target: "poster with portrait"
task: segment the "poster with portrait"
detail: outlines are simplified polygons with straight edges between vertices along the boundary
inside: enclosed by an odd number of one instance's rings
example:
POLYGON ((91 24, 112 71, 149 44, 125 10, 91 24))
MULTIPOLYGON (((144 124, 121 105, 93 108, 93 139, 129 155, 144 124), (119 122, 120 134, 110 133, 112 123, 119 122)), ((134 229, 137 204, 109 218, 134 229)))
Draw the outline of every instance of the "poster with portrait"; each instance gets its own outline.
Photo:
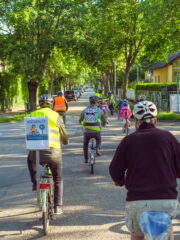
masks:
POLYGON ((25 117, 25 123, 26 141, 26 148, 29 150, 42 150, 49 149, 49 143, 48 124, 48 117, 25 117))

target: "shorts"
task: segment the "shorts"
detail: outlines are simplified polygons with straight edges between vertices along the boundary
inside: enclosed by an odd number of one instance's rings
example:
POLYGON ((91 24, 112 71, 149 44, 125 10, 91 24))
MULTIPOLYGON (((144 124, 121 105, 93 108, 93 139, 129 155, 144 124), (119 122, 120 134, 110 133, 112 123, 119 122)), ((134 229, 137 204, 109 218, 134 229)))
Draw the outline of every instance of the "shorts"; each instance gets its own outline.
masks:
POLYGON ((130 233, 136 236, 144 236, 144 235, 140 228, 137 218, 138 214, 144 211, 161 211, 165 212, 169 214, 171 218, 175 217, 180 210, 179 204, 178 200, 174 199, 173 200, 169 199, 164 199, 162 200, 144 200, 132 201, 126 202, 125 211, 126 209, 126 217, 125 215, 126 220, 126 224, 128 229, 129 229, 130 233))

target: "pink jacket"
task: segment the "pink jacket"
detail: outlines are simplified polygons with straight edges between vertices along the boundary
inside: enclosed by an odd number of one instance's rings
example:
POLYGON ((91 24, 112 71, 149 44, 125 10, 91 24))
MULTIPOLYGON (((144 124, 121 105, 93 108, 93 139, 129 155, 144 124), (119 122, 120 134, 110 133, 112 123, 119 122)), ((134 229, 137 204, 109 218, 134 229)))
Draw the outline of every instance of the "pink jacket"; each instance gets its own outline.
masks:
POLYGON ((131 116, 132 115, 130 109, 127 107, 122 107, 120 111, 119 116, 123 118, 121 119, 129 119, 131 116))

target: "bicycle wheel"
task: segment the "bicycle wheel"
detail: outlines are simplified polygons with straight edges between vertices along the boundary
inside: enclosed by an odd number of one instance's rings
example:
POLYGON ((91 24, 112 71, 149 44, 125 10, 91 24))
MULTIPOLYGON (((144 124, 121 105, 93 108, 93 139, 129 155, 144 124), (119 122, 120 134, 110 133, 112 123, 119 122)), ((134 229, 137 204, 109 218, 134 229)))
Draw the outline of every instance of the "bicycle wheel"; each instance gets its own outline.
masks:
POLYGON ((91 174, 94 174, 94 164, 95 163, 91 164, 91 174))
POLYGON ((43 227, 44 235, 47 235, 48 234, 49 220, 49 206, 48 197, 49 193, 48 195, 48 190, 46 190, 42 192, 42 209, 43 213, 42 215, 43 227))
POLYGON ((125 131, 126 137, 128 135, 129 129, 127 125, 125 127, 125 131))

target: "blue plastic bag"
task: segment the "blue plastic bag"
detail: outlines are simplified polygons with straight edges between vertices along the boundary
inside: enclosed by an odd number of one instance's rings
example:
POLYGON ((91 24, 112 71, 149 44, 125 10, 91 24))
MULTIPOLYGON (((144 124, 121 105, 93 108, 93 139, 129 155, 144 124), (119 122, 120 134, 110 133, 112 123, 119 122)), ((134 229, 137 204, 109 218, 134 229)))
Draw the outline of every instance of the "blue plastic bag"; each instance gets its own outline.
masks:
POLYGON ((169 216, 166 212, 161 212, 152 211, 148 212, 143 212, 138 215, 138 219, 140 226, 142 230, 146 236, 148 240, 153 239, 160 240, 164 240, 168 239, 168 234, 166 231, 170 224, 171 224, 171 220, 169 216))

